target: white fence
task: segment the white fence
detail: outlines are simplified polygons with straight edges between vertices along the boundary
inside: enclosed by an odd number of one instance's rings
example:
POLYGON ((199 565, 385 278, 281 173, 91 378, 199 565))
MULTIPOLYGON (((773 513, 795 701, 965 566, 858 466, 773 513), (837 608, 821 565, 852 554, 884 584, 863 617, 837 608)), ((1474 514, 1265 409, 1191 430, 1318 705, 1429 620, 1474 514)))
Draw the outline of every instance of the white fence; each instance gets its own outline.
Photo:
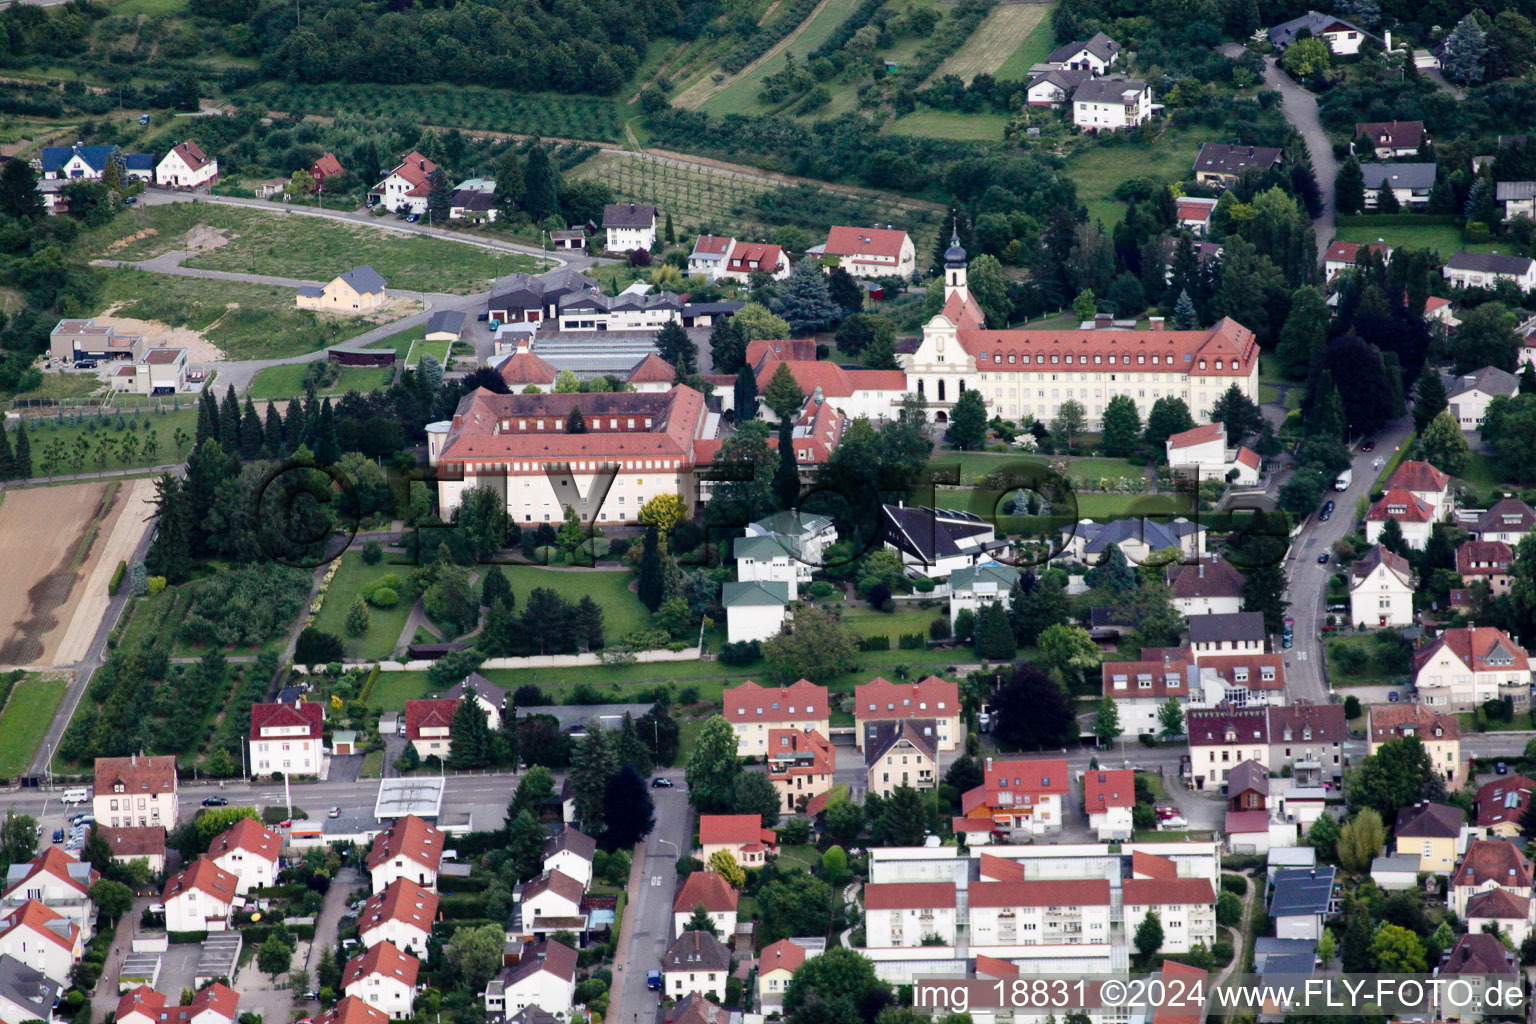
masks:
MULTIPOLYGON (((481 670, 575 667, 601 667, 609 664, 602 653, 581 653, 583 654, 498 658, 488 659, 481 664, 481 670)), ((698 646, 679 651, 655 650, 635 652, 626 655, 622 663, 656 663, 701 660, 701 650, 698 646)), ((376 664, 381 672, 422 671, 432 668, 433 660, 415 660, 411 661, 381 661, 376 664)), ((293 664, 293 671, 307 673, 308 666, 293 664)))

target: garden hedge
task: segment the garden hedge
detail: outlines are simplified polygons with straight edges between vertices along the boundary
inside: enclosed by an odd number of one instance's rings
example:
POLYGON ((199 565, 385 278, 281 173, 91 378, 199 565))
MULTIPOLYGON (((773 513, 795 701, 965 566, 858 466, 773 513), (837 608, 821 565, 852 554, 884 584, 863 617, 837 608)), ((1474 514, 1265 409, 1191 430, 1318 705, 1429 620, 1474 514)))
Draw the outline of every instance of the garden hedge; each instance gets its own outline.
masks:
POLYGON ((115 569, 109 583, 109 594, 113 596, 117 595, 127 572, 127 562, 120 560, 115 569))

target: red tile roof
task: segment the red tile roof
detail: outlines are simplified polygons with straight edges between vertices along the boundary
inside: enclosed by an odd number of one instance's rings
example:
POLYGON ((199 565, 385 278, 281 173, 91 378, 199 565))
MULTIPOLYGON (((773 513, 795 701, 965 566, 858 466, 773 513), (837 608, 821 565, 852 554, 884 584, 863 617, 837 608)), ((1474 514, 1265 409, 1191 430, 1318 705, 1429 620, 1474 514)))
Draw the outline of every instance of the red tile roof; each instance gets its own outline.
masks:
POLYGON ((1108 880, 1071 880, 1052 879, 1008 882, 979 881, 969 885, 969 907, 1052 906, 1068 906, 1111 905, 1111 888, 1108 880))
MULTIPOLYGON (((979 855, 979 876, 984 879, 1007 882, 1024 881, 1024 866, 1016 860, 984 853, 979 855)), ((992 823, 983 821, 989 828, 992 823)))
POLYGON ((97 824, 97 831, 108 844, 115 858, 138 858, 163 857, 166 845, 164 828, 160 826, 109 827, 97 824))
POLYGON ((866 910, 936 909, 946 908, 953 909, 956 905, 956 885, 951 882, 912 882, 908 883, 869 883, 864 886, 863 895, 866 910))
POLYGON ((512 355, 498 366, 496 371, 509 386, 525 386, 529 384, 551 385, 559 374, 555 367, 530 351, 522 350, 512 355))
POLYGON ((759 339, 747 343, 745 362, 756 372, 766 358, 784 361, 814 361, 816 357, 816 344, 814 339, 759 339))
POLYGON ((320 739, 323 731, 323 707, 319 702, 301 701, 295 704, 254 704, 251 709, 250 740, 269 738, 300 739, 320 739), (262 732, 269 729, 291 729, 300 727, 308 729, 305 733, 285 733, 266 736, 262 732))
POLYGON ((1454 715, 1443 715, 1429 710, 1420 705, 1387 704, 1370 706, 1368 714, 1369 738, 1372 743, 1380 743, 1410 735, 1415 736, 1426 742, 1441 742, 1460 741, 1460 722, 1454 715))
POLYGON ((1099 813, 1111 808, 1131 807, 1135 804, 1134 771, 1127 769, 1111 770, 1090 770, 1085 773, 1083 782, 1085 813, 1090 814, 1099 813))
MULTIPOLYGON (((29 862, 29 869, 21 881, 12 886, 11 892, 24 888, 25 882, 40 874, 47 874, 82 893, 87 893, 89 886, 83 885, 70 874, 70 865, 81 864, 80 860, 56 846, 49 846, 29 862)), ((99 878, 98 874, 94 870, 90 872, 91 884, 99 878)))
POLYGON ((210 1010, 230 1021, 234 1021, 238 1012, 238 994, 230 987, 218 982, 214 982, 195 993, 189 1007, 192 1013, 188 1016, 195 1016, 205 1010, 210 1010))
POLYGON ((994 828, 994 823, 991 819, 960 817, 952 817, 952 831, 959 833, 990 833, 994 828))
POLYGON ((1376 243, 1362 243, 1348 242, 1335 240, 1329 247, 1325 254, 1325 262, 1341 262, 1353 264, 1357 262, 1362 248, 1379 254, 1384 257, 1390 254, 1391 248, 1385 245, 1376 243))
POLYGON ((386 921, 393 920, 411 925, 429 934, 437 912, 439 901, 438 895, 405 878, 397 878, 382 891, 370 896, 357 920, 361 934, 386 921))
POLYGON ((311 175, 322 179, 337 174, 344 173, 344 169, 337 158, 332 153, 325 153, 312 166, 310 170, 311 175))
POLYGON ((1050 367, 1050 372, 1115 372, 1117 368, 1137 367, 1137 372, 1196 373, 1210 377, 1247 377, 1257 356, 1258 348, 1253 332, 1227 317, 1208 331, 1100 330, 958 330, 960 347, 976 359, 978 370, 1007 367, 1008 372, 1035 372, 1050 367))
POLYGON ((730 272, 751 273, 775 273, 787 265, 787 260, 781 248, 777 245, 757 243, 742 243, 737 245, 729 258, 727 268, 730 272))
POLYGON ((1143 852, 1135 849, 1132 855, 1132 868, 1133 876, 1164 880, 1177 878, 1177 864, 1168 858, 1143 852))
POLYGON ((1477 887, 1490 881, 1505 888, 1530 888, 1532 884, 1532 863, 1511 843, 1502 839, 1473 839, 1453 877, 1452 885, 1477 887))
POLYGON ((1041 798, 1050 795, 1066 795, 1068 791, 1069 770, 1065 759, 1047 759, 1043 760, 1011 760, 991 762, 986 766, 984 786, 986 803, 994 809, 1006 809, 1018 806, 1031 806, 1041 798))
POLYGON ((1275 743, 1344 743, 1349 737, 1344 705, 1340 704, 1294 704, 1287 706, 1271 706, 1268 710, 1271 741, 1275 743), (1287 738, 1286 729, 1291 732, 1287 738))
POLYGON ((1215 441, 1226 441, 1225 427, 1220 422, 1197 427, 1171 435, 1168 439, 1169 447, 1175 449, 1190 447, 1215 441))
POLYGON ((421 962, 415 956, 401 951, 392 943, 386 940, 377 943, 360 955, 352 958, 346 963, 343 980, 343 989, 362 979, 375 974, 398 980, 410 987, 415 987, 421 962))
POLYGON ((1189 662, 1170 658, 1166 660, 1127 661, 1105 661, 1101 666, 1103 697, 1125 697, 1164 698, 1171 695, 1185 698, 1190 690, 1190 682, 1194 677, 1193 668, 1189 662), (1141 689, 1141 676, 1146 676, 1151 685, 1149 689, 1141 689), (1120 677, 1124 677, 1125 687, 1117 688, 1115 684, 1120 677))
POLYGON ((585 891, 580 881, 556 869, 551 869, 538 876, 523 883, 518 889, 523 902, 545 892, 552 892, 571 903, 579 905, 585 891))
POLYGON ((1206 878, 1171 878, 1139 879, 1133 878, 1122 881, 1123 904, 1138 906, 1214 904, 1216 897, 1210 881, 1206 878))
POLYGON ((1263 708, 1241 709, 1222 708, 1218 709, 1191 709, 1186 716, 1186 727, 1190 746, 1219 746, 1256 743, 1265 744, 1269 743, 1267 710, 1263 708), (1227 733, 1229 729, 1235 732, 1235 738, 1228 740, 1227 733))
POLYGON ((803 679, 787 687, 775 688, 765 687, 750 680, 725 691, 723 697, 725 718, 732 722, 779 722, 813 724, 829 718, 828 690, 803 679))
POLYGON ((1507 671, 1527 672, 1530 668, 1526 651, 1504 631, 1491 627, 1459 627, 1446 630, 1442 635, 1415 655, 1414 664, 1415 672, 1443 649, 1447 649, 1472 672, 1507 671), (1512 662, 1507 665, 1490 665, 1489 658, 1497 655, 1507 656, 1512 662))
POLYGON ((37 900, 28 900, 19 906, 5 910, 0 917, 0 938, 19 928, 27 928, 67 951, 73 953, 79 933, 79 927, 37 900))
POLYGON ((1460 935, 1439 970, 1442 975, 1478 974, 1517 974, 1517 955, 1506 950, 1497 937, 1486 933, 1460 935))
POLYGON ((282 842, 279 836, 265 828, 256 819, 242 818, 211 842, 208 852, 208 857, 216 859, 229 852, 240 850, 262 858, 275 864, 278 860, 282 842))
POLYGON ((943 316, 959 329, 968 330, 978 330, 984 328, 985 324, 984 312, 968 291, 955 291, 950 294, 941 310, 943 316))
POLYGON ((825 399, 849 398, 859 391, 879 390, 904 392, 907 388, 906 372, 899 370, 880 370, 846 369, 831 361, 801 360, 784 361, 769 359, 756 370, 758 391, 765 394, 769 383, 780 364, 788 366, 800 389, 808 397, 812 397, 819 387, 825 399))
POLYGON ((1236 654, 1203 654, 1198 658, 1199 669, 1212 669, 1227 683, 1246 686, 1250 690, 1264 690, 1283 691, 1285 687, 1285 671, 1284 658, 1282 654, 1240 653, 1236 654), (1246 679, 1240 682, 1238 678, 1242 673, 1238 670, 1246 670, 1246 679), (1271 678, 1265 678, 1265 669, 1272 670, 1271 678))
POLYGON ((773 831, 762 827, 760 814, 705 815, 699 817, 699 839, 701 846, 724 844, 738 845, 762 842, 771 846, 776 845, 777 837, 773 831))
POLYGON ((764 948, 759 957, 758 969, 760 977, 775 970, 788 970, 793 974, 805 960, 806 950, 788 939, 781 939, 764 948))
POLYGON ((1256 470, 1261 466, 1261 457, 1254 451, 1245 446, 1239 446, 1236 456, 1237 462, 1256 470))
POLYGON ((201 148, 194 142, 189 140, 178 144, 172 149, 183 161, 191 171, 198 171, 209 163, 209 159, 201 148))
POLYGON ((827 255, 850 256, 878 256, 890 258, 899 258, 907 233, 900 230, 843 226, 832 226, 824 250, 827 255))
POLYGON ((1204 222, 1208 221, 1214 209, 1214 205, 1203 203, 1194 203, 1181 201, 1177 204, 1177 216, 1180 221, 1187 221, 1204 222))
POLYGON ((650 353, 633 367, 627 378, 627 383, 658 383, 673 384, 677 376, 677 369, 654 353, 650 353))
POLYGON ((124 792, 134 794, 176 793, 176 758, 172 756, 149 756, 135 755, 130 757, 108 758, 97 758, 94 767, 94 793, 104 797, 116 791, 116 785, 122 785, 124 792))
POLYGON ((700 905, 712 913, 734 912, 738 909, 739 893, 722 877, 713 871, 699 870, 691 873, 678 890, 674 899, 673 913, 690 913, 700 905))
POLYGON ((1497 778, 1479 787, 1476 792, 1475 805, 1477 812, 1477 826, 1487 827, 1508 822, 1518 823, 1531 800, 1536 783, 1524 776, 1516 774, 1497 778))
POLYGON ((114 1015, 114 1020, 120 1020, 132 1014, 142 1014, 157 1022, 185 1022, 206 1011, 211 1011, 232 1022, 238 1011, 238 993, 221 983, 215 982, 194 994, 190 1003, 184 1006, 167 1005, 167 996, 142 984, 121 996, 114 1015))
POLYGON ((412 814, 395 820, 389 829, 375 837, 366 860, 366 865, 370 870, 400 855, 433 871, 438 869, 445 846, 444 833, 417 816, 412 814))
POLYGON ((1531 909, 1531 898, 1517 895, 1502 888, 1495 888, 1468 898, 1466 906, 1466 919, 1508 919, 1528 921, 1531 909))
POLYGON ((1417 492, 1436 492, 1444 490, 1449 486, 1450 477, 1426 461, 1407 461, 1402 463, 1389 479, 1387 486, 1388 490, 1401 489, 1417 492))
POLYGON ((993 977, 1012 977, 1019 974, 1020 970, 1016 963, 982 954, 976 954, 976 972, 978 976, 985 975, 993 977))
POLYGON ((230 904, 236 895, 238 880, 235 875, 220 868, 208 857, 200 857, 190 866, 171 878, 167 883, 162 894, 162 902, 168 903, 174 898, 189 891, 196 889, 225 904, 230 904))
POLYGON ((427 159, 418 152, 413 151, 402 159, 402 162, 386 174, 385 180, 394 175, 399 175, 414 187, 406 194, 425 194, 429 175, 438 167, 433 161, 427 159))
MULTIPOLYGON (((1190 1005, 1190 999, 1181 999, 1175 994, 1171 999, 1176 1004, 1165 1009, 1160 1007, 1153 1010, 1152 1024, 1201 1024, 1203 1014, 1200 1007, 1190 1005)), ((1199 985, 1202 991, 1205 987, 1201 982, 1207 974, 1205 970, 1171 960, 1164 960, 1162 968, 1163 980, 1166 982, 1173 978, 1185 979, 1185 991, 1190 991, 1192 986, 1199 985)))
POLYGON ((1507 575, 1513 560, 1513 551, 1507 543, 1499 541, 1468 540, 1459 546, 1456 552, 1456 570, 1462 576, 1480 576, 1507 575))
POLYGON ((798 775, 831 774, 835 769, 835 747, 815 729, 807 730, 778 728, 769 730, 767 759, 769 766, 770 779, 780 775, 792 778, 798 775), (810 763, 802 763, 802 757, 808 753, 811 758, 810 763), (775 761, 781 762, 777 767, 775 761))
POLYGON ((450 699, 438 698, 407 700, 405 705, 406 719, 406 737, 412 740, 421 739, 423 728, 437 728, 450 729, 454 714, 460 701, 450 699))
POLYGON ((693 250, 694 254, 703 254, 724 255, 730 248, 733 242, 733 238, 725 236, 699 235, 697 239, 693 250))
POLYGON ((1403 522, 1432 522, 1434 518, 1434 508, 1405 489, 1390 489, 1369 510, 1366 517, 1368 521, 1383 522, 1390 518, 1403 522))
POLYGON ((854 715, 856 720, 894 720, 915 718, 924 719, 956 717, 961 713, 958 684, 935 676, 929 676, 916 683, 893 683, 879 676, 867 683, 856 686, 854 700, 854 715))
POLYGON ((390 1018, 384 1013, 371 1006, 360 997, 346 996, 341 999, 330 1009, 315 1018, 317 1024, 389 1024, 390 1018))
POLYGON ((1269 825, 1269 812, 1265 810, 1252 810, 1248 811, 1227 811, 1225 817, 1224 831, 1229 835, 1235 835, 1267 832, 1269 825))

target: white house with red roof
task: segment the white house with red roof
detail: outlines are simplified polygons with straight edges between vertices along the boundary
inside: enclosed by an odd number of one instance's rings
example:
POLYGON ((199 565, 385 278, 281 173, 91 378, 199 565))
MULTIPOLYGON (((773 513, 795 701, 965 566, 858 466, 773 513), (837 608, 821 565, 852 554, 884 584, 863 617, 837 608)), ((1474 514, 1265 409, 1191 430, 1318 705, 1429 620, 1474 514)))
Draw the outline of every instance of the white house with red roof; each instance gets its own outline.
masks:
MULTIPOLYGON (((894 418, 908 389, 906 374, 900 370, 848 369, 834 362, 823 360, 780 360, 769 355, 754 367, 759 395, 765 393, 780 365, 787 366, 803 394, 814 401, 818 396, 850 417, 864 416, 875 422, 894 418)), ((764 403, 759 408, 759 416, 769 423, 777 423, 778 414, 764 403)))
POLYGON ((576 880, 585 888, 591 884, 596 847, 596 840, 570 825, 566 825, 562 831, 546 840, 542 852, 542 866, 545 871, 558 871, 576 880))
POLYGON ((342 982, 343 995, 357 998, 392 1019, 405 1019, 413 1013, 420 963, 415 956, 401 951, 390 942, 381 941, 368 948, 364 953, 347 961, 342 982))
POLYGON ((1530 899, 1533 894, 1533 866, 1517 845, 1504 839, 1472 839, 1450 882, 1448 905, 1458 915, 1465 917, 1469 900, 1481 893, 1502 889, 1515 896, 1530 899))
POLYGON ((1160 735, 1162 728, 1159 712, 1170 698, 1182 708, 1187 708, 1198 685, 1198 672, 1193 655, 1187 648, 1147 649, 1139 661, 1106 661, 1101 664, 1102 695, 1115 701, 1124 734, 1129 736, 1160 735))
POLYGON ((1122 883, 1122 901, 1124 909, 1126 934, 1133 937, 1148 913, 1157 913, 1164 932, 1163 953, 1185 953, 1197 944, 1204 943, 1208 949, 1217 940, 1217 924, 1215 916, 1216 895, 1209 879, 1168 877, 1164 878, 1129 878, 1122 883))
POLYGON ((956 936, 957 899, 955 882, 911 882, 866 884, 863 889, 866 947, 872 949, 919 947, 938 938, 941 946, 954 946, 956 936))
POLYGON ((439 903, 437 894, 405 878, 398 878, 381 891, 370 896, 358 918, 359 935, 364 946, 369 948, 380 942, 389 941, 401 950, 424 957, 439 903))
POLYGON ((1414 620, 1412 599, 1415 591, 1412 569, 1406 559, 1378 544, 1352 563, 1349 570, 1350 624, 1377 627, 1402 627, 1412 625, 1414 620))
POLYGON ((729 938, 735 934, 738 914, 739 894, 723 877, 708 869, 691 872, 676 892, 673 905, 673 938, 679 937, 687 928, 688 923, 698 908, 703 908, 719 935, 729 938))
POLYGON ((430 189, 428 178, 438 166, 417 151, 412 151, 376 185, 369 191, 369 206, 377 204, 392 212, 425 213, 430 189))
POLYGON ((1410 460, 1402 463, 1387 481, 1387 490, 1400 489, 1405 490, 1432 507, 1441 518, 1454 509, 1454 503, 1450 476, 1426 461, 1410 460))
POLYGON ((719 280, 724 271, 729 258, 736 244, 736 239, 727 236, 701 235, 696 238, 695 245, 688 259, 686 272, 689 276, 698 275, 712 282, 719 280))
POLYGON ((762 827, 761 816, 757 814, 708 814, 699 816, 700 859, 707 864, 715 852, 723 850, 730 853, 739 865, 746 867, 760 867, 764 865, 768 853, 776 849, 777 835, 773 830, 762 827))
POLYGON ((514 892, 525 935, 539 929, 536 923, 539 919, 568 919, 581 917, 581 901, 585 891, 582 883, 558 870, 546 870, 540 876, 522 882, 514 892))
POLYGON ((156 166, 154 174, 156 185, 178 188, 194 188, 215 182, 218 176, 218 161, 208 156, 195 142, 189 140, 176 144, 156 166))
POLYGON ((96 758, 94 766, 93 813, 98 823, 114 826, 162 826, 173 829, 178 819, 178 785, 175 756, 150 756, 135 754, 126 757, 96 758))
POLYGON ((526 348, 520 348, 495 367, 496 372, 506 382, 512 393, 522 393, 530 387, 542 392, 552 391, 559 371, 551 364, 526 348))
POLYGON ((125 993, 120 997, 114 1017, 115 1024, 234 1024, 238 1014, 239 996, 234 990, 220 982, 214 982, 195 993, 187 1005, 172 1005, 165 995, 143 984, 125 993))
POLYGON ((1449 629, 1415 654, 1413 661, 1413 682, 1422 704, 1437 709, 1468 710, 1487 701, 1512 697, 1517 708, 1528 707, 1531 673, 1527 651, 1502 630, 1491 627, 1458 627, 1449 629))
POLYGON ((1384 260, 1390 257, 1393 248, 1383 243, 1359 243, 1336 240, 1331 243, 1324 256, 1325 283, 1332 283, 1339 274, 1355 268, 1366 252, 1376 254, 1384 260))
POLYGON ((649 353, 631 369, 624 382, 634 391, 645 393, 666 393, 676 384, 677 369, 654 353, 649 353))
POLYGON ((427 889, 434 889, 445 844, 445 834, 413 813, 394 820, 389 829, 376 835, 365 862, 370 873, 373 892, 379 892, 398 879, 407 879, 427 889))
POLYGON ((962 795, 962 808, 965 818, 991 818, 997 832, 1020 832, 1034 836, 1060 833, 1064 817, 1063 801, 1069 790, 1069 770, 1065 759, 1021 760, 996 760, 988 758, 985 768, 984 783, 962 795))
POLYGON ((1084 808, 1091 827, 1101 840, 1129 839, 1133 833, 1132 811, 1135 801, 1134 772, 1129 769, 1101 770, 1089 769, 1082 777, 1084 808))
POLYGON ((1182 196, 1176 200, 1176 212, 1178 225, 1189 230, 1195 238, 1204 238, 1208 235, 1210 219, 1218 200, 1198 197, 1182 196))
MULTIPOLYGON (((1018 875, 1008 880, 980 880, 969 884, 970 950, 1006 955, 1018 946, 1101 946, 1106 957, 1111 940, 1112 884, 1106 879, 1023 878, 1021 866, 1018 875)), ((1079 954, 1090 957, 1095 951, 1085 947, 1079 954)))
POLYGON ((162 894, 167 932, 210 932, 226 930, 229 926, 234 900, 238 894, 239 879, 205 856, 199 858, 168 881, 162 894))
POLYGON ((965 283, 967 252, 956 243, 945 254, 946 306, 924 325, 922 342, 914 353, 897 357, 908 374, 909 389, 925 396, 935 421, 944 423, 963 390, 977 390, 985 400, 990 414, 1016 420, 1027 415, 1049 423, 1068 399, 1084 407, 1088 430, 1099 430, 1108 400, 1120 394, 1133 399, 1144 419, 1158 398, 1177 397, 1184 401, 1198 424, 1208 422, 1213 404, 1234 383, 1250 401, 1258 398, 1258 343, 1252 331, 1228 317, 1206 330, 1168 331, 1156 320, 1152 329, 1125 330, 1093 327, 1018 331, 986 327, 968 311, 974 302, 965 283))
POLYGON ((910 278, 915 271, 915 247, 907 232, 890 228, 833 226, 825 244, 808 250, 808 255, 819 255, 829 258, 836 257, 839 265, 852 276, 868 278, 895 276, 910 278))
POLYGON ((1434 507, 1405 489, 1395 488, 1388 490, 1366 513, 1366 538, 1369 543, 1377 543, 1388 520, 1396 521, 1408 546, 1416 550, 1422 550, 1427 544, 1435 521, 1439 518, 1434 507))
POLYGON ((324 753, 323 736, 324 713, 322 704, 310 701, 300 701, 292 704, 255 704, 251 710, 250 743, 250 766, 253 774, 316 775, 320 773, 324 753))
POLYGON ((837 749, 817 730, 776 729, 770 731, 770 744, 766 759, 767 775, 780 799, 784 813, 792 813, 809 805, 809 801, 833 788, 837 749))
POLYGON ((250 818, 242 818, 211 842, 207 855, 217 866, 238 878, 237 893, 243 895, 251 889, 275 885, 282 842, 281 837, 250 818))
POLYGON ((780 729, 814 729, 824 736, 829 735, 830 708, 828 690, 803 679, 787 687, 766 687, 750 680, 724 691, 724 716, 738 736, 738 752, 742 757, 767 755, 771 730, 780 729))
POLYGON ((72 921, 35 900, 29 900, 19 906, 5 909, 0 915, 0 955, 10 956, 54 981, 62 984, 68 982, 71 970, 83 953, 82 930, 72 921))
POLYGON ((1199 479, 1214 479, 1227 480, 1241 486, 1258 485, 1261 460, 1256 453, 1244 446, 1228 449, 1225 426, 1219 422, 1200 426, 1171 435, 1165 443, 1166 455, 1170 468, 1176 473, 1187 475, 1198 474, 1199 479))
POLYGON ((415 748, 419 758, 436 757, 445 761, 451 750, 451 725, 460 701, 444 698, 407 700, 405 709, 406 738, 415 748))
POLYGON ((766 243, 751 243, 736 241, 726 257, 725 264, 719 272, 719 279, 748 283, 754 274, 767 274, 774 280, 781 280, 789 275, 791 268, 788 256, 780 246, 766 243))
POLYGON ((785 993, 794 974, 807 959, 820 954, 825 948, 825 939, 781 939, 764 948, 758 957, 758 1000, 763 1012, 770 1013, 781 1010, 785 993))
POLYGON ((938 753, 952 752, 962 744, 965 734, 962 726, 958 684, 935 676, 929 676, 915 683, 893 683, 880 676, 855 688, 854 707, 856 749, 863 751, 867 724, 872 722, 908 720, 933 720, 935 728, 934 742, 938 753))
POLYGON ((56 846, 49 845, 31 860, 10 865, 5 876, 4 890, 0 897, 0 908, 10 909, 32 900, 40 901, 54 911, 67 917, 80 927, 87 940, 94 932, 95 909, 88 890, 101 877, 90 865, 56 846))
POLYGON ((386 1024, 389 1019, 383 1012, 371 1006, 356 996, 344 996, 333 1006, 316 1017, 316 1024, 386 1024))

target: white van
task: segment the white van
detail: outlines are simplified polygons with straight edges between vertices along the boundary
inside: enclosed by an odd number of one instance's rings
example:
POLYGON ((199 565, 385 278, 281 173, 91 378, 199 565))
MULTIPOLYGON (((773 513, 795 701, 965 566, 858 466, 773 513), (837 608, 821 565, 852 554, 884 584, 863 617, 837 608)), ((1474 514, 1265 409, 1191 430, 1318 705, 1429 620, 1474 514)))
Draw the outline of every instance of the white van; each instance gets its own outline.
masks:
POLYGON ((61 802, 67 805, 72 804, 80 804, 85 803, 91 799, 89 790, 85 788, 74 788, 65 790, 61 796, 61 802))

